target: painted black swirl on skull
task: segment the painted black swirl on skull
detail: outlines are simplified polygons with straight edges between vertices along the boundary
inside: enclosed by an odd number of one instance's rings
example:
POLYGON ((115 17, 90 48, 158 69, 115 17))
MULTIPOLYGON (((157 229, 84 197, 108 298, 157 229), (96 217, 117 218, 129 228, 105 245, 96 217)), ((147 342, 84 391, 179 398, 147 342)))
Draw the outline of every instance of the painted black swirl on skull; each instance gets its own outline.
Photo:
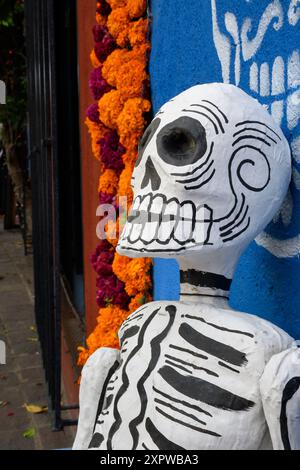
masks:
POLYGON ((232 144, 234 150, 231 156, 228 167, 230 187, 234 196, 234 206, 226 216, 214 221, 215 222, 230 220, 228 223, 220 227, 220 233, 224 243, 230 242, 238 237, 247 230, 251 223, 251 219, 248 215, 249 207, 246 201, 246 197, 243 191, 237 191, 237 182, 241 183, 242 187, 249 191, 260 192, 264 190, 269 184, 271 177, 271 167, 264 149, 273 145, 277 145, 280 137, 273 129, 264 123, 259 121, 245 121, 238 123, 234 126, 240 130, 233 134, 233 138, 236 138, 232 144), (261 165, 259 173, 260 181, 255 180, 250 174, 251 166, 255 173, 257 164, 261 165), (242 126, 247 126, 240 129, 239 129, 242 126))

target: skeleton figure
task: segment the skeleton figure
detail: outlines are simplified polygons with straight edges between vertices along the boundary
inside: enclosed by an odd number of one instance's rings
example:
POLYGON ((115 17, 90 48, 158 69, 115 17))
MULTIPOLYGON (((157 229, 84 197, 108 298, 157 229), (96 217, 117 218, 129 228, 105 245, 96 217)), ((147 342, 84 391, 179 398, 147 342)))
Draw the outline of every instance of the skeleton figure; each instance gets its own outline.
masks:
POLYGON ((265 226, 280 208, 288 187, 291 172, 290 151, 284 135, 263 107, 255 100, 233 85, 211 84, 193 87, 167 103, 157 114, 141 140, 138 159, 133 177, 134 204, 118 245, 119 253, 129 256, 173 257, 178 260, 181 270, 181 298, 179 302, 152 302, 140 308, 124 322, 119 332, 121 351, 106 348, 100 349, 89 359, 83 370, 80 397, 81 412, 74 449, 189 449, 300 449, 300 352, 295 341, 286 333, 269 322, 258 317, 230 309, 227 299, 231 281, 238 258, 247 245, 265 226))

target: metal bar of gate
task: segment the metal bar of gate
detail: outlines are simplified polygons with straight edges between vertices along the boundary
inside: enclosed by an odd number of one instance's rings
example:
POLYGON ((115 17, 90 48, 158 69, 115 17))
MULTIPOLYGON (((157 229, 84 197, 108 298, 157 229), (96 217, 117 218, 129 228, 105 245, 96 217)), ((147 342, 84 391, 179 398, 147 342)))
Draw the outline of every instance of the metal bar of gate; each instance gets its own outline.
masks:
POLYGON ((32 157, 33 229, 33 240, 35 277, 36 319, 42 350, 46 378, 48 385, 51 407, 54 413, 54 429, 60 429, 63 423, 61 419, 61 324, 60 295, 59 220, 57 157, 58 153, 56 120, 57 114, 56 91, 55 38, 54 0, 25 0, 28 66, 29 120, 30 144, 29 152, 32 157))
MULTIPOLYGON (((60 239, 59 234, 59 196, 58 173, 58 149, 57 126, 57 109, 56 94, 52 93, 52 118, 51 122, 52 128, 52 132, 45 143, 48 147, 50 144, 49 139, 52 139, 52 158, 51 162, 52 202, 53 251, 53 316, 54 330, 53 340, 54 352, 53 356, 55 361, 54 367, 53 388, 53 407, 55 411, 55 424, 57 428, 62 425, 61 420, 61 305, 60 301, 61 297, 60 276, 60 248, 59 243, 60 239)), ((57 89, 55 68, 56 70, 55 47, 55 27, 54 0, 47 0, 49 33, 48 37, 50 54, 51 58, 50 63, 49 84, 52 91, 57 89)))

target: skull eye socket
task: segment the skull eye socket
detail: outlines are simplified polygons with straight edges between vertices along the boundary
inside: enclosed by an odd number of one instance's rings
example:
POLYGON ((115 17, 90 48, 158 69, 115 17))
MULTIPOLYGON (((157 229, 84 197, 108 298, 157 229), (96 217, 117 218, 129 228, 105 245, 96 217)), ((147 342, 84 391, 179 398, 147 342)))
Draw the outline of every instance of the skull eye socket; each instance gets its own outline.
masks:
POLYGON ((190 133, 185 130, 181 129, 175 129, 177 128, 171 130, 169 134, 162 137, 162 146, 164 147, 165 151, 172 155, 180 157, 181 156, 195 152, 196 145, 196 141, 190 133))
POLYGON ((157 136, 157 150, 160 157, 167 163, 176 166, 184 166, 194 163, 206 154, 207 146, 207 142, 205 129, 199 121, 190 117, 184 116, 168 124, 163 128, 160 131, 157 136))

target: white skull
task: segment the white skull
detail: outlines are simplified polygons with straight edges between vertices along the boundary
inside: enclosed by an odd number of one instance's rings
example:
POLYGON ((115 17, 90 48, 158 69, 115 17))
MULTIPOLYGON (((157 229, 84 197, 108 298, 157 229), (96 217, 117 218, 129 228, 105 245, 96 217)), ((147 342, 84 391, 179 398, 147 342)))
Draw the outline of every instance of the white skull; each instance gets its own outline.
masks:
POLYGON ((118 245, 118 253, 132 257, 144 256, 167 257, 179 257, 201 250, 201 256, 229 248, 240 253, 270 221, 281 205, 287 191, 291 173, 291 162, 289 146, 282 132, 264 108, 254 99, 233 85, 214 83, 190 88, 164 105, 145 132, 140 144, 139 156, 133 176, 134 203, 118 245))

